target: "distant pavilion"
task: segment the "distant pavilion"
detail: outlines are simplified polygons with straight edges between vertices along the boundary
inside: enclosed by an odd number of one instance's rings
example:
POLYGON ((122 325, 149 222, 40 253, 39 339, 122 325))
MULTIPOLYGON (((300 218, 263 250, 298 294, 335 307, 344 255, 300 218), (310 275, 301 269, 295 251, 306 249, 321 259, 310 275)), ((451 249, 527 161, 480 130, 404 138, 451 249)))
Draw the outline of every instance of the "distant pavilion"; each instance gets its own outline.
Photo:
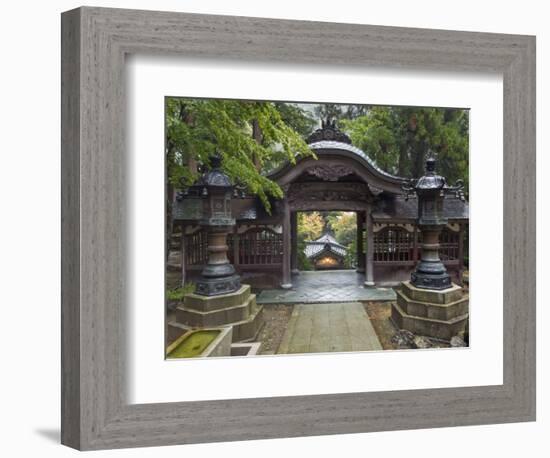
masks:
POLYGON ((333 236, 326 231, 322 236, 315 240, 306 242, 304 253, 307 259, 311 261, 315 270, 342 269, 346 266, 344 263, 347 252, 347 248, 343 245, 339 244, 333 236))

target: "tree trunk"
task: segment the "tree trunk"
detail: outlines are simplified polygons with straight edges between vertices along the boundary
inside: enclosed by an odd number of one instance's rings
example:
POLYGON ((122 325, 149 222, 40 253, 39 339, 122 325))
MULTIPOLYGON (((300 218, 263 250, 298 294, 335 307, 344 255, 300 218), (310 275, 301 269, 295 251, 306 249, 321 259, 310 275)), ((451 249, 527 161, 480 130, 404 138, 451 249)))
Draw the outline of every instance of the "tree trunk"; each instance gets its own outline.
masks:
POLYGON ((422 176, 424 173, 424 167, 425 157, 427 146, 425 140, 417 142, 417 146, 414 149, 413 177, 417 178, 422 176))
POLYGON ((407 176, 408 173, 407 168, 408 156, 407 158, 408 146, 408 142, 405 142, 407 143, 401 145, 399 153, 398 166, 398 176, 402 177, 407 176))

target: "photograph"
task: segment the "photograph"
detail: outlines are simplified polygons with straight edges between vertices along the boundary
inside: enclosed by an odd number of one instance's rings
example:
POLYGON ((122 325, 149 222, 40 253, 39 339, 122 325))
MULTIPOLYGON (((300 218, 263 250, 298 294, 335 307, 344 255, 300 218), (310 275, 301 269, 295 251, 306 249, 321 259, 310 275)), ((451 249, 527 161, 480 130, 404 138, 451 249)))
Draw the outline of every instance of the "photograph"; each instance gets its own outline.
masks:
POLYGON ((469 108, 456 107, 425 107, 202 98, 167 96, 165 100, 165 359, 380 351, 387 350, 460 348, 469 347, 469 108))
POLYGON ((94 458, 164 458, 194 456, 201 458, 333 458, 345 454, 414 458, 482 456, 543 458, 549 450, 550 396, 544 392, 550 381, 550 291, 543 280, 550 275, 549 201, 550 113, 550 29, 544 1, 486 2, 467 0, 444 7, 435 0, 374 2, 316 0, 263 2, 246 0, 96 0, 84 6, 71 0, 33 1, 3 4, 2 145, 2 329, 2 457, 73 458, 86 451, 94 458), (34 352, 31 361, 19 347, 29 341, 34 352))

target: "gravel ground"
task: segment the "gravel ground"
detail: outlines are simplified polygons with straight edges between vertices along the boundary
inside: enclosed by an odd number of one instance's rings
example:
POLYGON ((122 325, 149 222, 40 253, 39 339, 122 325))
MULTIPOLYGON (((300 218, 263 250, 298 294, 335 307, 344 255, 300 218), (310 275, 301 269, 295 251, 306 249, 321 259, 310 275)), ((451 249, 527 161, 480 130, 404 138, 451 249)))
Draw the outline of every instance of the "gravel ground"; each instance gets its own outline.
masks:
POLYGON ((267 355, 276 353, 278 349, 285 331, 293 309, 293 305, 278 304, 280 305, 264 305, 263 315, 264 317, 265 323, 256 341, 261 341, 262 343, 259 354, 267 355))
MULTIPOLYGON (((413 344, 399 347, 395 340, 391 340, 399 331, 394 325, 390 318, 391 316, 391 302, 377 302, 373 301, 364 303, 365 308, 381 344, 384 350, 400 349, 404 349, 408 348, 413 349, 418 348, 413 344)), ((418 336, 427 341, 430 348, 446 348, 450 346, 449 343, 435 340, 426 337, 418 336)))
POLYGON ((390 350, 399 348, 392 342, 392 337, 396 334, 397 330, 390 319, 391 315, 391 302, 389 301, 379 302, 373 301, 364 303, 365 309, 370 319, 375 331, 384 350, 390 350))

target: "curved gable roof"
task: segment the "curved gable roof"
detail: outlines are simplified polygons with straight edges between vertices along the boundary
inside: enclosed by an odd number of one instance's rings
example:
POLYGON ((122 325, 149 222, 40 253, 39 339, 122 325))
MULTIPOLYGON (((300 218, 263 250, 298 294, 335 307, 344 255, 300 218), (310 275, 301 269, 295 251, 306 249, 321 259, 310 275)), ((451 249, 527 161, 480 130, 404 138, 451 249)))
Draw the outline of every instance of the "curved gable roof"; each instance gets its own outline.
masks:
POLYGON ((345 257, 347 251, 346 247, 338 243, 334 237, 327 233, 325 233, 319 238, 313 241, 306 242, 306 246, 304 252, 308 259, 316 258, 323 253, 328 252, 332 253, 341 258, 345 257))
POLYGON ((339 141, 329 140, 321 140, 309 144, 309 146, 315 154, 317 158, 309 156, 301 157, 294 164, 289 161, 287 161, 277 169, 267 175, 267 177, 281 185, 289 183, 295 180, 307 168, 326 163, 328 165, 338 162, 345 163, 359 176, 370 185, 393 194, 402 194, 401 186, 408 181, 406 178, 395 176, 383 170, 362 150, 350 144, 339 141))
POLYGON ((328 140, 322 140, 308 145, 313 151, 328 150, 334 150, 347 151, 352 153, 362 160, 367 162, 370 166, 380 174, 390 179, 401 181, 405 180, 404 178, 393 175, 383 170, 376 165, 375 161, 371 158, 362 150, 350 144, 328 140))

